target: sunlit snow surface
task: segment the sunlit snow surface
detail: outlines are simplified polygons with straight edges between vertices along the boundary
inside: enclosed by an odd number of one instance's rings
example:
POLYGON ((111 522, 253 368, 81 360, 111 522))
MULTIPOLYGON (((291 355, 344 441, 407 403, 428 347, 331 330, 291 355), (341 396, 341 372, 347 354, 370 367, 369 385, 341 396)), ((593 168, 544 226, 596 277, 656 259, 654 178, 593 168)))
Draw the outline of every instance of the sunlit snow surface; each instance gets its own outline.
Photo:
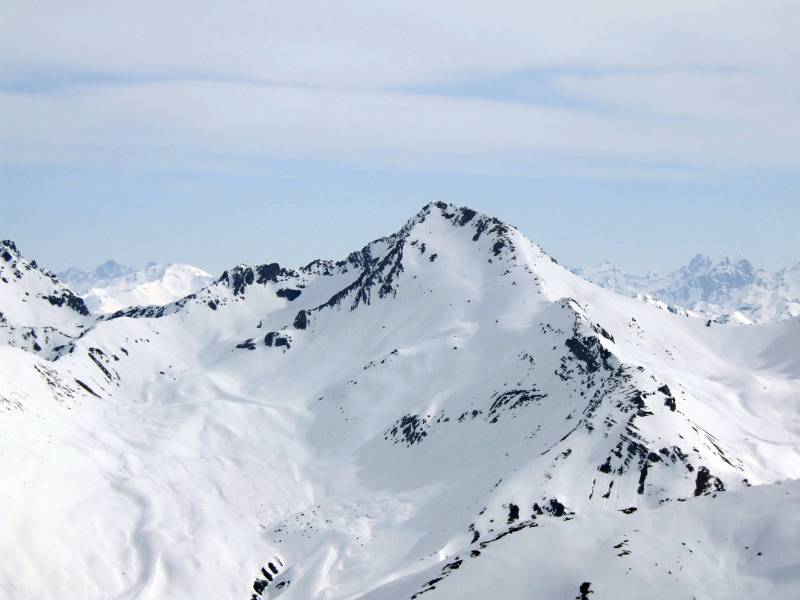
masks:
MULTIPOLYGON (((0 346, 0 454, 3 458, 3 500, 0 506, 0 594, 10 598, 382 599, 587 598, 780 598, 800 593, 800 485, 800 387, 799 320, 756 326, 718 325, 686 318, 594 286, 561 267, 511 226, 462 208, 428 205, 397 234, 374 242, 341 262, 318 261, 298 270, 269 265, 235 267, 200 292, 165 307, 140 308, 89 321, 60 348, 35 354, 19 347, 0 346)), ((0 287, 3 300, 23 284, 17 279, 0 287)))

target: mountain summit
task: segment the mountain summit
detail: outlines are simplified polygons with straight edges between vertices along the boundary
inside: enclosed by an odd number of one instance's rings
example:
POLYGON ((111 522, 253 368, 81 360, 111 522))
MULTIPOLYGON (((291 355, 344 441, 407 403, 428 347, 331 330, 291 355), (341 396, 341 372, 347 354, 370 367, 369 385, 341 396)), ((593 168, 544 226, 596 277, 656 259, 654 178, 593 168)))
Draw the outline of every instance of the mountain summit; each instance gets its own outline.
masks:
POLYGON ((7 559, 0 564, 0 587, 19 597, 56 597, 64 589, 81 598, 379 599, 594 598, 766 597, 788 595, 800 585, 800 484, 800 436, 798 319, 751 327, 712 327, 598 287, 565 269, 511 225, 467 208, 432 202, 391 235, 377 239, 339 260, 317 260, 296 269, 270 262, 232 267, 206 286, 166 305, 126 308, 93 320, 48 360, 18 348, 0 346, 0 455, 15 457, 4 472, 8 497, 0 542, 7 559))

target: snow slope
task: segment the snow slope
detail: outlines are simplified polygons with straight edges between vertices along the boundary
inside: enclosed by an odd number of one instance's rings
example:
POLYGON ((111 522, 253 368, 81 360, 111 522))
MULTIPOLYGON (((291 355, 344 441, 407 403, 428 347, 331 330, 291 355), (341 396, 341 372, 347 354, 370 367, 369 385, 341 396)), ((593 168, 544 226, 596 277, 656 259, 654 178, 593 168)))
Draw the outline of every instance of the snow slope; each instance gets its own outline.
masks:
POLYGON ((770 322, 800 316, 800 263, 773 273, 758 269, 745 259, 734 261, 726 257, 715 263, 706 256, 698 254, 685 266, 674 272, 662 274, 652 272, 642 276, 627 273, 607 261, 589 269, 574 269, 575 273, 599 285, 629 296, 638 296, 650 302, 662 302, 665 309, 722 322, 734 322, 742 324, 770 322))
POLYGON ((124 309, 97 321, 50 360, 13 347, 0 347, 0 456, 4 456, 5 500, 0 505, 0 594, 12 598, 396 599, 401 598, 671 598, 792 597, 800 590, 799 478, 800 474, 800 320, 792 319, 767 325, 712 327, 595 286, 569 272, 511 226, 467 209, 439 203, 427 205, 398 232, 375 241, 340 261, 318 261, 294 270, 271 264, 237 266, 203 289, 169 305, 124 309))
POLYGON ((90 273, 73 268, 58 274, 59 278, 84 299, 89 310, 96 313, 112 313, 131 306, 150 305, 164 305, 195 292, 211 282, 213 277, 201 269, 189 265, 149 263, 145 268, 138 271, 109 260, 90 273))

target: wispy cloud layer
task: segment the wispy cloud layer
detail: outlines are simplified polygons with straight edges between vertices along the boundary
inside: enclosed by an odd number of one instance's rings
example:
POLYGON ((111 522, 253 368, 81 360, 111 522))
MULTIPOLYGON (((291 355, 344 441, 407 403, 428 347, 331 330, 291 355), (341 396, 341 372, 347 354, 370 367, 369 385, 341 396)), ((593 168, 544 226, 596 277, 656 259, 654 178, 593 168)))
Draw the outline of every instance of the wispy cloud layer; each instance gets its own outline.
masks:
POLYGON ((795 39, 800 23, 800 6, 796 2, 558 3, 506 2, 501 3, 421 2, 276 3, 240 2, 20 3, 5 7, 0 27, 0 161, 9 162, 106 164, 117 160, 148 167, 178 162, 203 164, 253 158, 308 158, 408 168, 499 170, 533 174, 557 171, 592 176, 659 176, 718 169, 773 168, 796 171, 800 165, 800 48, 795 39), (474 85, 511 76, 530 79, 545 92, 538 98, 505 98, 487 89, 486 98, 407 91, 464 81, 474 85))

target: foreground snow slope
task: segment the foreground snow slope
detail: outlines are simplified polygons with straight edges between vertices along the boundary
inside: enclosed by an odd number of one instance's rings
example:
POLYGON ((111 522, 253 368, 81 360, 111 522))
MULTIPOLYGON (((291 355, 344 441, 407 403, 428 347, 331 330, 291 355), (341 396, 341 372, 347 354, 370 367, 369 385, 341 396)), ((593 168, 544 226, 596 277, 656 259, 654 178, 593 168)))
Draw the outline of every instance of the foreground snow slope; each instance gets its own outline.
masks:
POLYGON ((69 343, 50 361, 13 347, 0 348, 0 445, 8 498, 0 505, 0 591, 11 597, 50 598, 457 598, 575 598, 584 582, 594 598, 631 598, 770 597, 800 590, 797 483, 775 483, 800 476, 800 360, 796 351, 800 325, 796 319, 765 326, 707 326, 596 287, 564 269, 512 227, 468 209, 432 203, 399 230, 338 262, 317 261, 300 269, 239 265, 200 291, 169 305, 120 310, 69 343))
MULTIPOLYGON (((682 503, 671 503, 652 510, 635 512, 621 517, 614 512, 591 512, 561 519, 540 520, 535 527, 505 538, 481 551, 480 555, 458 565, 458 572, 440 582, 426 598, 436 599, 497 597, 512 600, 527 600, 531 598, 574 598, 580 596, 578 583, 589 583, 590 597, 635 600, 647 598, 791 598, 797 595, 800 552, 796 533, 800 527, 800 486, 796 480, 727 493, 714 498, 698 498, 682 503), (513 577, 487 576, 487 572, 495 575, 513 573, 513 577)), ((370 598, 396 598, 388 588, 389 594, 373 594, 370 598)))

